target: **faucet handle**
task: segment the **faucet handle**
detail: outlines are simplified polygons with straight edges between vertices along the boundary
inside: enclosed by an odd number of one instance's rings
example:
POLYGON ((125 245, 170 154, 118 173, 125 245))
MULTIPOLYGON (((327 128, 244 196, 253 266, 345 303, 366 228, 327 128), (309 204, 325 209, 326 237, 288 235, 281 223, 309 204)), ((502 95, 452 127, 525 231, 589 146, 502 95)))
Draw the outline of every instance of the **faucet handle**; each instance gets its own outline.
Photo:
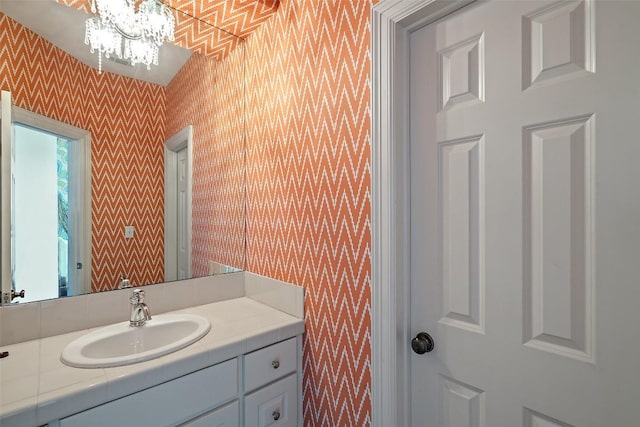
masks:
POLYGON ((143 290, 137 289, 138 290, 134 290, 130 299, 131 303, 134 304, 143 303, 145 294, 143 290))

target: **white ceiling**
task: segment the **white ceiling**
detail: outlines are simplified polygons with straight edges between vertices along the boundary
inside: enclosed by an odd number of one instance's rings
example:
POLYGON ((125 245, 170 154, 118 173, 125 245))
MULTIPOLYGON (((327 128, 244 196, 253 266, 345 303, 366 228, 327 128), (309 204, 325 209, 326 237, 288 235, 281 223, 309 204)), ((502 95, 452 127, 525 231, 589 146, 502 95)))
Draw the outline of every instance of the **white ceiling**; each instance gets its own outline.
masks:
MULTIPOLYGON (((0 11, 41 36, 87 65, 97 69, 98 65, 97 53, 91 54, 88 46, 84 44, 85 24, 88 15, 78 10, 59 3, 54 0, 0 0, 0 11)), ((193 52, 166 42, 160 49, 159 53, 158 66, 152 65, 151 70, 147 70, 145 65, 138 64, 134 67, 117 63, 103 57, 102 66, 103 71, 110 72, 166 86, 187 61, 193 52)))

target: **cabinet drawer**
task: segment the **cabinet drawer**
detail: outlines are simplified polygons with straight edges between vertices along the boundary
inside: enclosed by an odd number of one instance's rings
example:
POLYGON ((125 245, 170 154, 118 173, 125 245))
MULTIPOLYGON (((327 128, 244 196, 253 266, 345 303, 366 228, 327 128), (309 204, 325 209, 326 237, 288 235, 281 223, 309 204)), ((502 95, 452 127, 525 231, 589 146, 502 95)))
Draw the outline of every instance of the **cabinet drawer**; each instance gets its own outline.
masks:
POLYGON ((250 391, 295 371, 297 368, 297 354, 296 337, 256 351, 246 355, 244 359, 245 374, 244 377, 244 387, 245 391, 250 391))
POLYGON ((156 427, 174 425, 198 414, 216 407, 219 403, 229 400, 238 394, 237 359, 233 359, 228 361, 176 379, 71 416, 60 420, 60 427, 109 427, 113 426, 126 427, 152 426, 156 427))
POLYGON ((239 406, 237 401, 232 403, 207 413, 180 426, 181 427, 209 427, 213 426, 218 427, 239 427, 239 406))
POLYGON ((279 381, 250 394, 245 397, 245 427, 264 427, 268 426, 287 427, 297 427, 297 375, 294 374, 279 381))

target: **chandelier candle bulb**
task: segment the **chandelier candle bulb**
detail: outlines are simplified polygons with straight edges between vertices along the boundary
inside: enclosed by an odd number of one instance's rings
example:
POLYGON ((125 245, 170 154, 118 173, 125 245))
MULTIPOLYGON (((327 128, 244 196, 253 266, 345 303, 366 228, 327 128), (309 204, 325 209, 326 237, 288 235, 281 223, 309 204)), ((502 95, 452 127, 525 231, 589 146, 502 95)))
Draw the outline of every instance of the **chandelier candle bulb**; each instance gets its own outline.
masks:
POLYGON ((144 0, 136 12, 135 7, 135 0, 91 0, 91 11, 96 15, 87 19, 85 25, 85 44, 89 45, 91 53, 98 52, 98 71, 102 72, 102 56, 109 58, 114 55, 121 59, 126 59, 130 61, 132 66, 143 63, 149 70, 151 64, 158 65, 158 57, 159 47, 166 41, 174 41, 175 20, 170 9, 157 0, 144 0))

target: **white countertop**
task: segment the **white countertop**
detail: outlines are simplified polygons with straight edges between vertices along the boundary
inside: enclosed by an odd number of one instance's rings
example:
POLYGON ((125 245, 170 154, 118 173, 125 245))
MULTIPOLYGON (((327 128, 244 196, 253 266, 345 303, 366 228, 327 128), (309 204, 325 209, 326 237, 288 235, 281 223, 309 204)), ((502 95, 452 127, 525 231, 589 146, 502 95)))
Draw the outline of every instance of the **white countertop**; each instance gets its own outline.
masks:
POLYGON ((192 345, 176 352, 148 361, 120 367, 91 369, 68 367, 59 360, 62 350, 68 343, 93 330, 89 329, 6 346, 1 350, 10 352, 9 357, 0 360, 0 425, 37 426, 76 413, 167 381, 297 335, 304 333, 304 320, 277 310, 247 297, 243 297, 175 311, 175 313, 192 313, 208 318, 212 326, 208 334, 192 345))

